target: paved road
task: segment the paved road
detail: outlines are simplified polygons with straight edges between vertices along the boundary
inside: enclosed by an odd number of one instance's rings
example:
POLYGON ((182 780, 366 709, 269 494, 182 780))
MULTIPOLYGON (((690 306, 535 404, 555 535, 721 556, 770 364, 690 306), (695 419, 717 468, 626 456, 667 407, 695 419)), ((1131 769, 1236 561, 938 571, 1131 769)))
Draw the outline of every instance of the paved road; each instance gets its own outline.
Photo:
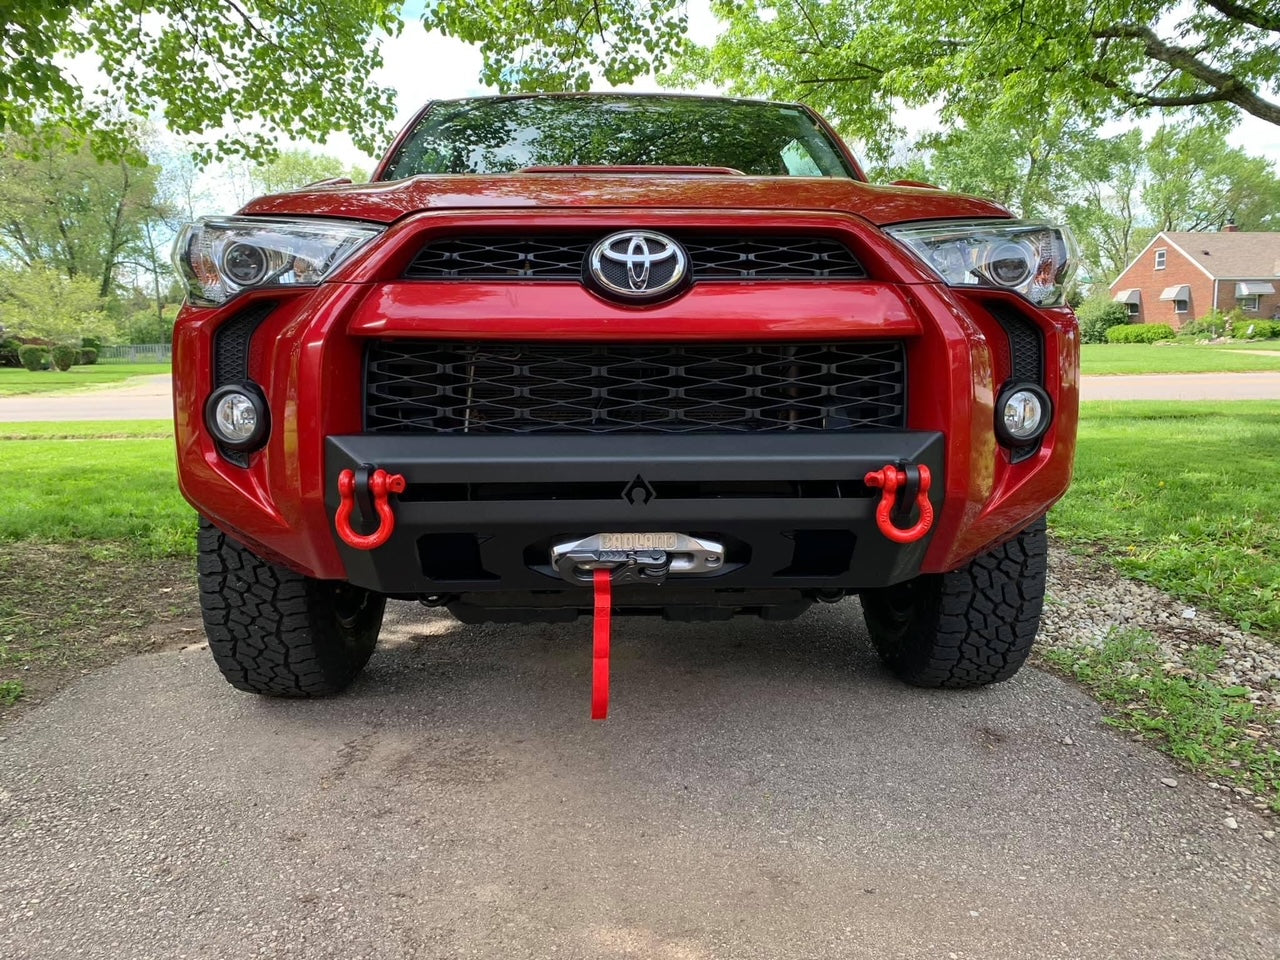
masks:
POLYGON ((1217 400, 1280 399, 1280 372, 1243 372, 1239 373, 1221 373, 1082 377, 1081 396, 1083 400, 1217 400))
POLYGON ((1227 831, 1216 793, 1184 776, 1176 790, 1160 785, 1173 765, 1100 725, 1098 708, 1076 689, 1035 670, 989 691, 954 695, 902 688, 880 672, 861 638, 856 607, 822 608, 791 624, 672 625, 627 621, 617 629, 613 718, 601 725, 588 722, 588 627, 475 628, 398 604, 384 645, 351 695, 323 703, 261 701, 224 686, 203 649, 138 658, 85 678, 59 698, 0 731, 0 955, 9 958, 457 958, 973 958, 1234 958, 1280 956, 1279 848, 1261 839, 1262 821, 1239 811, 1241 830, 1227 831))
POLYGON ((167 374, 144 376, 126 386, 104 388, 82 393, 9 397, 0 397, 0 422, 162 419, 171 419, 173 414, 171 377, 167 374))
MULTIPOLYGON (((145 382, 129 387, 66 395, 0 398, 0 422, 136 419, 169 419, 172 415, 171 383, 166 375, 146 377, 145 382)), ((1280 399, 1280 372, 1083 377, 1081 393, 1084 400, 1148 399, 1152 400, 1175 399, 1187 400, 1280 399)))

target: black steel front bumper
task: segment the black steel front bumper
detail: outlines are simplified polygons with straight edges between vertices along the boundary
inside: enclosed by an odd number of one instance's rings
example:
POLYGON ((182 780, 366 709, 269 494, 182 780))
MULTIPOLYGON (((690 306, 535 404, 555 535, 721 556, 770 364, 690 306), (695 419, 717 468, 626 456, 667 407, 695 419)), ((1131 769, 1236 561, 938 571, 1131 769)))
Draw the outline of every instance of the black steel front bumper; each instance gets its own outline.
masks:
POLYGON ((351 583, 393 595, 537 594, 554 607, 556 594, 581 590, 556 577, 549 559, 551 545, 603 532, 681 532, 725 543, 725 565, 717 574, 669 578, 663 585, 634 588, 657 592, 649 602, 662 605, 695 592, 776 589, 813 592, 883 586, 916 576, 930 537, 904 546, 890 542, 877 530, 874 513, 880 492, 863 484, 865 473, 899 461, 928 465, 934 477, 930 495, 936 511, 942 506, 944 441, 941 433, 908 431, 827 435, 617 435, 429 436, 361 435, 328 437, 326 455, 327 506, 331 519, 338 507, 337 478, 341 470, 370 464, 407 477, 407 489, 395 499, 396 530, 385 545, 370 551, 355 550, 337 540, 351 583))

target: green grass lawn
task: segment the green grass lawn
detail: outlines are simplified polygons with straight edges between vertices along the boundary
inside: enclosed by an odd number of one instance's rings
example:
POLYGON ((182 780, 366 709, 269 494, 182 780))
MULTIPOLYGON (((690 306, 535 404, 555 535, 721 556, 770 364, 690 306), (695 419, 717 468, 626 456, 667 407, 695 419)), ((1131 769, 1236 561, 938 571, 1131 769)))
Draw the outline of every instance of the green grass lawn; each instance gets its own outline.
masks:
MULTIPOLYGON (((1239 372, 1280 370, 1280 356, 1263 356, 1242 352, 1240 347, 1171 343, 1155 344, 1086 344, 1082 346, 1082 374, 1087 375, 1223 372, 1239 372)), ((1244 349, 1275 350, 1280 354, 1280 341, 1259 341, 1244 349)))
POLYGON ((1211 609, 1264 636, 1280 639, 1280 401, 1188 402, 1129 402, 1093 402, 1083 405, 1075 477, 1071 490, 1050 515, 1050 529, 1059 539, 1100 545, 1106 559, 1125 573, 1154 584, 1192 604, 1211 609))
POLYGON ((196 516, 176 490, 172 425, 159 421, 0 424, 0 714, 47 698, 83 671, 197 635, 193 561, 196 516))
POLYGON ((171 373, 171 364, 151 363, 105 365, 75 366, 65 372, 53 370, 45 371, 28 371, 22 368, 0 368, 0 397, 40 394, 74 392, 94 389, 106 385, 116 385, 135 377, 171 373))
POLYGON ((180 496, 175 479, 175 447, 166 421, 126 423, 20 424, 0 425, 0 436, 31 436, 42 430, 63 439, 0 439, 0 542, 30 540, 61 543, 114 542, 138 558, 188 555, 194 550, 195 514, 180 496))
POLYGON ((0 421, 0 440, 78 439, 171 439, 173 435, 173 424, 168 420, 135 420, 131 421, 88 421, 42 422, 36 421, 7 423, 0 421))

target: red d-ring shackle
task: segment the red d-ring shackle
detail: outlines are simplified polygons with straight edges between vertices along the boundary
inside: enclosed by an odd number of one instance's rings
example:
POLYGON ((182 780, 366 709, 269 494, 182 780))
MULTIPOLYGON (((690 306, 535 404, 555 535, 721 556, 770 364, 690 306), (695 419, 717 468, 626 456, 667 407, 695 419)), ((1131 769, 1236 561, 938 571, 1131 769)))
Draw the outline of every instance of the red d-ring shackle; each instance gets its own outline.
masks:
POLYGON ((356 483, 354 470, 344 469, 339 473, 338 482, 340 502, 335 518, 335 524, 339 537, 352 548, 363 550, 372 550, 384 544, 390 537, 395 527, 395 516, 388 499, 388 493, 403 493, 406 488, 406 481, 403 475, 389 474, 383 469, 376 469, 369 478, 369 487, 379 519, 379 527, 374 533, 367 535, 357 534, 351 525, 350 520, 354 505, 354 498, 356 483))
POLYGON ((933 507, 928 497, 931 481, 930 469, 922 464, 918 467, 920 475, 919 488, 915 501, 920 515, 916 524, 904 529, 894 526, 891 517, 898 491, 907 481, 907 472, 891 464, 887 464, 879 470, 867 473, 864 480, 867 486, 883 490, 876 512, 877 527, 885 537, 896 543, 912 543, 922 538, 931 528, 934 517, 933 507))

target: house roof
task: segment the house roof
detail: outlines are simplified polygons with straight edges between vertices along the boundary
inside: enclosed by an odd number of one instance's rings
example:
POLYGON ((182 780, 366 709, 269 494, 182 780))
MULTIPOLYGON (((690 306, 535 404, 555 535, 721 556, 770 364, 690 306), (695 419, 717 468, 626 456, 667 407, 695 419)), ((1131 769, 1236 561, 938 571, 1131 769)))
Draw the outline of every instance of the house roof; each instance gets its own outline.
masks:
POLYGON ((1162 236, 1215 279, 1256 279, 1280 276, 1280 232, 1166 232, 1157 237, 1156 244, 1162 236))

